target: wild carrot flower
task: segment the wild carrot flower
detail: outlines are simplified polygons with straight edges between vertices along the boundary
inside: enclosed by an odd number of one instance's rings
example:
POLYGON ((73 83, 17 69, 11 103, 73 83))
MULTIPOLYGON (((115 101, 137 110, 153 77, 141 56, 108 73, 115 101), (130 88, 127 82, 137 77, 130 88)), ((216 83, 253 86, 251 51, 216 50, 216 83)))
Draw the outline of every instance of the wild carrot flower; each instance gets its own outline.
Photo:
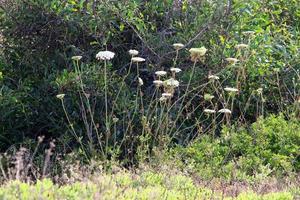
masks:
POLYGON ((143 81, 139 76, 138 78, 139 86, 141 86, 145 83, 143 81))
POLYGON ((55 96, 57 97, 55 98, 61 99, 59 100, 63 100, 65 96, 65 94, 59 94, 55 96))
POLYGON ((219 80, 219 76, 214 75, 210 75, 209 74, 208 79, 213 80, 219 80))
POLYGON ((229 87, 225 87, 224 90, 228 92, 237 92, 240 91, 236 88, 229 87))
POLYGON ((246 44, 239 44, 234 47, 237 49, 244 49, 250 47, 246 44))
POLYGON ((145 59, 140 57, 132 57, 131 61, 132 59, 132 62, 140 63, 138 62, 145 62, 145 59))
POLYGON ((207 50, 205 47, 200 47, 202 48, 191 48, 189 51, 190 53, 198 56, 204 56, 206 54, 207 50))
POLYGON ((171 93, 162 93, 162 97, 169 98, 170 98, 174 95, 171 93))
POLYGON ((220 113, 231 114, 231 110, 224 108, 222 110, 221 108, 218 112, 220 113))
POLYGON ((158 87, 159 87, 163 85, 163 81, 159 80, 154 80, 153 82, 157 88, 158 87))
POLYGON ((199 60, 204 57, 207 51, 208 50, 204 47, 200 47, 202 48, 191 48, 189 51, 191 55, 191 60, 194 62, 199 60))
POLYGON ((119 120, 119 118, 115 117, 113 117, 112 121, 113 119, 113 123, 117 123, 119 120))
POLYGON ((182 49, 184 46, 184 44, 180 43, 174 43, 173 46, 176 50, 182 49))
POLYGON ((132 50, 132 49, 128 51, 131 56, 135 56, 139 54, 140 53, 136 50, 132 50))
POLYGON ((255 31, 243 31, 242 34, 246 36, 251 36, 255 34, 255 31))
POLYGON ((77 61, 81 60, 82 58, 82 56, 72 56, 71 59, 77 61))
POLYGON ((225 60, 231 64, 236 64, 239 60, 235 58, 226 58, 225 60))
POLYGON ((165 97, 163 96, 159 98, 159 101, 163 102, 167 100, 168 98, 165 97))
POLYGON ((204 112, 210 114, 216 113, 216 111, 211 109, 204 109, 204 112))
POLYGON ((179 87, 179 81, 178 81, 173 78, 169 78, 171 79, 166 80, 163 82, 165 86, 168 86, 173 88, 178 87, 179 87))
POLYGON ((205 95, 204 93, 204 98, 206 101, 210 101, 215 97, 212 95, 207 93, 205 95))
POLYGON ((263 88, 259 88, 255 91, 257 91, 257 93, 262 94, 263 88))
POLYGON ((182 71, 180 68, 172 68, 174 67, 170 68, 170 71, 174 73, 178 73, 182 71))
POLYGON ((114 52, 108 51, 99 51, 96 56, 96 59, 101 60, 110 60, 114 58, 115 54, 114 52))
POLYGON ((160 77, 160 76, 164 76, 168 73, 165 71, 156 71, 155 74, 160 77))

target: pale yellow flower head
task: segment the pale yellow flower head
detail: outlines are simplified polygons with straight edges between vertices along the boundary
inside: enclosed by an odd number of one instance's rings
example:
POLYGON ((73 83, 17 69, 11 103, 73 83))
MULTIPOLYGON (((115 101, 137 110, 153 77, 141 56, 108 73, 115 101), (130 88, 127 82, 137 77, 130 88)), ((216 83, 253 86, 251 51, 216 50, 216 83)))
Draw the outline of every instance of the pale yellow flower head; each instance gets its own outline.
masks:
POLYGON ((239 60, 235 58, 226 58, 225 60, 231 64, 236 64, 239 60))
POLYGON ((200 47, 202 48, 191 48, 189 51, 191 55, 191 60, 194 62, 200 60, 204 57, 207 51, 208 50, 204 47, 200 47))

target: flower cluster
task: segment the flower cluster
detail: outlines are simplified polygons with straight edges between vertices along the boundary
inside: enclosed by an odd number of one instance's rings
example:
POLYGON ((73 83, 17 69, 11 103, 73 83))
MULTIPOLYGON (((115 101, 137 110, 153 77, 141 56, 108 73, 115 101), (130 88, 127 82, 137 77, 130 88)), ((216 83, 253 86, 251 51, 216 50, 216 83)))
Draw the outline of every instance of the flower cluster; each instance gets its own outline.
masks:
POLYGON ((189 50, 191 57, 191 59, 193 62, 202 61, 207 51, 208 50, 204 47, 200 47, 202 48, 192 48, 189 50))

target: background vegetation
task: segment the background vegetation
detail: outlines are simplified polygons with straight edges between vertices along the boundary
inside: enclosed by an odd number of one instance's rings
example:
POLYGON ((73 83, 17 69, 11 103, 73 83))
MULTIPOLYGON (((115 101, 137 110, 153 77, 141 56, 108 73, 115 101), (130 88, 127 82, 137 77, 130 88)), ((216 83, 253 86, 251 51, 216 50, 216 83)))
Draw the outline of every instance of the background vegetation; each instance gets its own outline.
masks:
MULTIPOLYGON (((153 0, 149 1, 137 0, 114 1, 68 0, 64 1, 50 0, 0 0, 0 141, 2 182, 13 179, 28 181, 47 177, 58 183, 65 183, 65 180, 53 178, 68 173, 62 169, 67 165, 79 162, 81 166, 99 161, 108 172, 116 164, 128 168, 137 168, 145 163, 154 166, 170 162, 176 163, 174 167, 207 180, 218 178, 224 181, 246 181, 252 184, 274 177, 281 179, 288 177, 297 182, 300 166, 300 83, 299 79, 300 17, 300 2, 296 0, 181 0, 153 0), (169 71, 172 66, 183 70, 175 76, 180 86, 172 89, 172 98, 164 102, 158 101, 163 91, 152 83, 158 78, 154 72, 164 70, 168 72, 168 78, 175 77, 169 71), (199 60, 191 60, 189 49, 204 47, 208 50, 199 60), (115 57, 108 61, 97 60, 96 55, 101 49, 115 52, 115 57), (131 60, 130 49, 136 49, 145 62, 136 63, 131 60), (206 113, 205 109, 219 110, 227 107, 232 114, 206 113), (174 49, 173 43, 181 43, 185 45, 179 50, 174 49), (233 65, 225 58, 236 58, 240 61, 233 65), (236 88, 239 92, 227 92, 224 87, 236 88), (217 75, 219 80, 211 80, 210 75, 217 75), (236 47, 244 43, 248 48, 242 49, 236 47), (65 94, 64 98, 57 98, 57 94, 65 94), (77 61, 73 56, 83 56, 77 61)), ((26 187, 24 196, 29 187, 17 182, 7 186, 9 190, 18 187, 26 187)), ((66 187, 71 191, 77 184, 66 187)), ((185 194, 178 191, 179 196, 185 194)))

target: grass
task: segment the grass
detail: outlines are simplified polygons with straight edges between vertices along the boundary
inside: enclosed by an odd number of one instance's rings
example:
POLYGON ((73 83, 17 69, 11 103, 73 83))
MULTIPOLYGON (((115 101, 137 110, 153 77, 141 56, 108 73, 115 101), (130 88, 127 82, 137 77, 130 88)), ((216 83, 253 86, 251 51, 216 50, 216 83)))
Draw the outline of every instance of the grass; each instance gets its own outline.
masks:
POLYGON ((215 190, 197 183, 188 175, 178 172, 162 172, 148 171, 134 173, 121 170, 113 174, 100 174, 97 176, 93 176, 94 178, 78 181, 64 185, 54 184, 50 179, 45 179, 32 184, 23 183, 18 181, 11 181, 4 185, 0 189, 0 199, 8 200, 13 199, 31 200, 32 199, 118 199, 238 199, 242 200, 246 199, 279 200, 298 199, 300 192, 299 187, 294 189, 288 188, 281 191, 276 191, 263 194, 257 193, 250 189, 246 189, 233 196, 224 193, 224 190, 215 190))

